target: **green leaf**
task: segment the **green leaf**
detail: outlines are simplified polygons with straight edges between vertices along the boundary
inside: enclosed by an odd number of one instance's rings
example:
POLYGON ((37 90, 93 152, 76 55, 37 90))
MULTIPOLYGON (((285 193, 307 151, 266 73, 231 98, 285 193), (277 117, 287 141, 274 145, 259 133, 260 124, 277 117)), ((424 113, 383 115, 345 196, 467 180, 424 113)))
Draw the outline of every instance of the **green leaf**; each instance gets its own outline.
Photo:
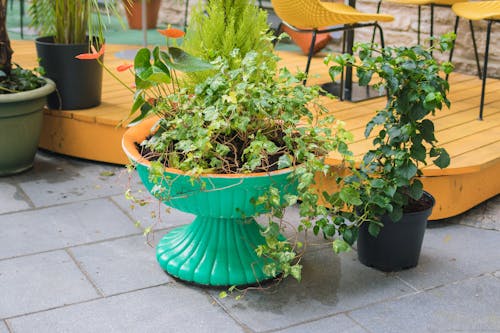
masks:
POLYGON ((419 128, 422 135, 422 137, 425 141, 429 143, 433 143, 436 140, 434 134, 434 125, 432 121, 428 119, 424 119, 421 123, 419 128))
POLYGON ((433 160, 433 163, 437 166, 442 169, 448 167, 450 163, 450 157, 446 150, 442 148, 439 148, 439 156, 437 159, 433 160))
POLYGON ((151 67, 151 53, 149 49, 147 48, 141 48, 137 53, 134 59, 134 70, 136 74, 136 75, 140 75, 151 67))
POLYGON ((161 52, 160 55, 163 61, 169 66, 173 68, 182 72, 194 72, 208 70, 213 69, 213 65, 199 58, 193 56, 187 53, 181 49, 176 47, 169 47, 168 52, 169 53, 161 52))
POLYGON ((281 156, 280 157, 278 160, 278 169, 281 169, 289 167, 292 165, 292 161, 289 155, 287 154, 285 154, 281 156))
POLYGON ((412 198, 416 200, 418 200, 422 197, 423 193, 423 185, 421 181, 417 179, 415 179, 412 183, 409 188, 409 193, 412 198))
POLYGON ((373 236, 374 237, 378 237, 378 235, 380 232, 381 228, 378 224, 374 222, 370 222, 368 226, 368 230, 369 234, 373 236))
POLYGON ((338 196, 342 199, 341 200, 348 204, 351 204, 357 206, 362 204, 363 203, 361 199, 360 198, 360 193, 355 189, 351 187, 343 187, 340 192, 338 196))
POLYGON ((418 170, 416 166, 413 162, 409 161, 405 161, 407 162, 397 169, 397 174, 406 179, 410 179, 414 177, 417 173, 418 170))
POLYGON ((301 279, 302 265, 297 264, 290 267, 290 275, 294 278, 299 282, 301 281, 301 279))
POLYGON ((343 252, 347 252, 350 248, 349 244, 345 241, 342 239, 335 239, 332 243, 332 247, 334 252, 338 254, 339 253, 343 252))
POLYGON ((348 228, 350 229, 346 229, 342 232, 342 236, 345 241, 351 246, 353 245, 357 238, 358 234, 357 229, 352 229, 348 228))

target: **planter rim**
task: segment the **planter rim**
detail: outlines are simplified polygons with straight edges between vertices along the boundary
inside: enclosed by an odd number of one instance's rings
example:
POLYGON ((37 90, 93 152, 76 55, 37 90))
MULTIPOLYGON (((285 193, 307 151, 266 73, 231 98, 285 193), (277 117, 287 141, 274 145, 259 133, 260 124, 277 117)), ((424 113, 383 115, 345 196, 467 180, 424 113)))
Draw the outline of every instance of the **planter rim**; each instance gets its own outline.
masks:
MULTIPOLYGON (((159 119, 157 116, 153 116, 146 119, 134 126, 128 128, 125 132, 122 139, 122 148, 126 155, 132 162, 140 164, 147 167, 151 167, 151 162, 142 156, 135 146, 135 142, 142 142, 146 137, 153 126, 159 119)), ((269 172, 261 172, 238 174, 216 174, 210 173, 202 174, 202 177, 211 178, 230 178, 228 179, 236 178, 259 177, 266 177, 289 173, 294 170, 294 167, 287 168, 269 172)), ((180 175, 190 176, 190 174, 184 171, 177 169, 164 167, 164 170, 169 173, 180 175)))
POLYGON ((46 96, 53 92, 56 88, 55 83, 50 79, 43 77, 46 82, 44 86, 32 90, 15 93, 7 94, 0 94, 0 104, 7 103, 11 103, 21 101, 31 100, 46 96))
MULTIPOLYGON (((62 43, 55 43, 54 41, 54 37, 53 35, 51 36, 42 36, 35 39, 35 43, 45 45, 50 45, 54 47, 64 47, 69 45, 78 46, 89 46, 88 42, 80 43, 68 43, 70 44, 62 43)), ((89 39, 89 37, 87 34, 86 38, 89 39)))

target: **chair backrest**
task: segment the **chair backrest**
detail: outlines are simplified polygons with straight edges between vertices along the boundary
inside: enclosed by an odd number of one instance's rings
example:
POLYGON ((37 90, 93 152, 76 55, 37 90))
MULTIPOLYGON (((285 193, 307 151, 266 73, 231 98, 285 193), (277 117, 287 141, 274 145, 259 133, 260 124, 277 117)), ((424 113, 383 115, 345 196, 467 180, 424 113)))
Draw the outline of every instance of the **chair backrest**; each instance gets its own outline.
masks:
POLYGON ((328 13, 318 0, 271 0, 275 12, 281 19, 290 24, 297 27, 315 27, 318 20, 318 16, 330 15, 328 13))
POLYGON ((271 0, 275 13, 285 22, 295 27, 308 29, 324 27, 345 24, 352 24, 362 22, 385 21, 392 21, 393 17, 385 14, 365 13, 358 11, 354 8, 341 3, 331 2, 325 2, 318 0, 271 0))
POLYGON ((456 15, 470 20, 478 20, 487 19, 496 20, 500 20, 500 1, 486 1, 466 2, 454 4, 452 8, 456 15))

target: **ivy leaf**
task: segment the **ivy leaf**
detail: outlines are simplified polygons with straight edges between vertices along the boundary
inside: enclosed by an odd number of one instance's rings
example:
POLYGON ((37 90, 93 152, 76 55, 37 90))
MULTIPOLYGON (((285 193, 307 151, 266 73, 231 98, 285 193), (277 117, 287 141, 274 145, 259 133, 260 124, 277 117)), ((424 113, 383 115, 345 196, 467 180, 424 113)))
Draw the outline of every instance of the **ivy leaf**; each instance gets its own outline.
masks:
POLYGON ((301 277, 302 265, 297 264, 290 267, 290 275, 296 279, 299 283, 301 281, 301 277))
POLYGON ((292 162, 290 156, 287 154, 283 155, 278 159, 278 169, 283 169, 291 166, 292 164, 292 162))
POLYGON ((338 254, 339 253, 343 252, 347 252, 350 248, 349 244, 347 242, 342 239, 335 239, 332 244, 333 251, 338 254))

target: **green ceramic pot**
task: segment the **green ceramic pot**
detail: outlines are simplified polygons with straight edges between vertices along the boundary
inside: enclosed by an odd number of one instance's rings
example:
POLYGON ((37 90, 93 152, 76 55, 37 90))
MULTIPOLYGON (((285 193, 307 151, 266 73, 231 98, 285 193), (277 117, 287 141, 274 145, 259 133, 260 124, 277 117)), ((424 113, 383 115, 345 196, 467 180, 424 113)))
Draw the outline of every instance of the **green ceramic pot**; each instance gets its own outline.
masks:
POLYGON ((53 81, 46 79, 47 84, 40 88, 29 91, 17 93, 0 95, 0 176, 10 175, 24 171, 32 167, 39 140, 42 126, 43 114, 43 109, 46 104, 46 97, 55 90, 55 85, 53 81))
MULTIPOLYGON (((197 216, 191 224, 174 229, 165 235, 157 246, 157 259, 161 267, 171 275, 185 281, 214 286, 251 285, 273 278, 263 273, 263 267, 267 262, 256 255, 255 248, 266 242, 261 234, 261 228, 251 216, 266 212, 262 206, 256 206, 252 203, 272 186, 279 188, 282 193, 296 193, 296 181, 291 177, 292 169, 286 169, 273 172, 238 175, 206 175, 193 182, 191 177, 178 170, 165 169, 163 183, 168 192, 162 196, 164 204, 197 216)), ((149 178, 149 162, 141 158, 132 142, 141 142, 149 132, 136 135, 140 130, 137 126, 128 130, 123 139, 124 151, 135 165, 141 179, 149 191, 153 190, 154 185, 149 178)), ((138 124, 149 131, 152 122, 138 124)))

